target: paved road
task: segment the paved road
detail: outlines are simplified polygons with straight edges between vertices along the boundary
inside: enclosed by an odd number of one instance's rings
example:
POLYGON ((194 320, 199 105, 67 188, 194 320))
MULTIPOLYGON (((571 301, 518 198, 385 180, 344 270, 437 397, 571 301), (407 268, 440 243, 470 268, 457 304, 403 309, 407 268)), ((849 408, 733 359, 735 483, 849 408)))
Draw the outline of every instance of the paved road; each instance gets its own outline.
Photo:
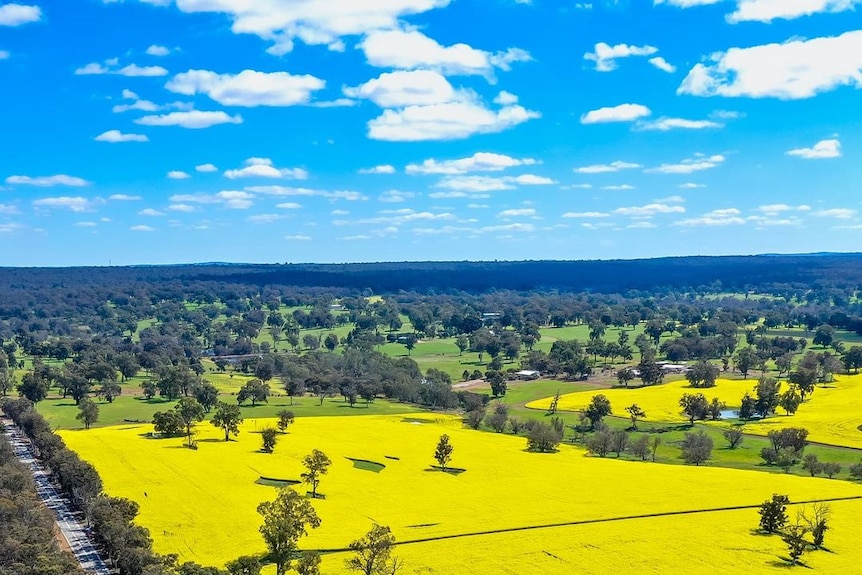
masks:
POLYGON ((95 575, 110 575, 110 571, 87 536, 84 526, 72 511, 69 503, 55 488, 50 480, 50 475, 35 457, 28 441, 11 420, 3 418, 3 423, 6 428, 6 435, 12 446, 15 454, 21 462, 27 465, 31 469, 37 488, 38 494, 48 508, 52 510, 56 518, 56 523, 70 546, 72 552, 86 571, 95 575))

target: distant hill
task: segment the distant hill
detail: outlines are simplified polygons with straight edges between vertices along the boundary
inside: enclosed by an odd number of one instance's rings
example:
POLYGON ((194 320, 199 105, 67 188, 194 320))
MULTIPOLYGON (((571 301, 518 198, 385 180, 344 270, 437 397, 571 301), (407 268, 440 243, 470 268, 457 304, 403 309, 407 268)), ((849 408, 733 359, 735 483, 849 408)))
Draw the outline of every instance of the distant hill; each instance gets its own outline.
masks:
POLYGON ((332 264, 241 264, 217 263, 159 266, 45 268, 0 268, 0 284, 22 288, 31 285, 60 287, 76 283, 126 283, 160 281, 210 281, 256 285, 286 285, 362 289, 369 289, 376 293, 388 293, 404 290, 419 290, 484 292, 491 290, 532 290, 589 291, 621 293, 631 290, 651 290, 665 286, 677 288, 711 286, 729 290, 739 290, 778 285, 801 287, 829 286, 854 287, 862 285, 862 254, 816 254, 695 257, 676 257, 634 260, 453 262, 395 262, 332 264))

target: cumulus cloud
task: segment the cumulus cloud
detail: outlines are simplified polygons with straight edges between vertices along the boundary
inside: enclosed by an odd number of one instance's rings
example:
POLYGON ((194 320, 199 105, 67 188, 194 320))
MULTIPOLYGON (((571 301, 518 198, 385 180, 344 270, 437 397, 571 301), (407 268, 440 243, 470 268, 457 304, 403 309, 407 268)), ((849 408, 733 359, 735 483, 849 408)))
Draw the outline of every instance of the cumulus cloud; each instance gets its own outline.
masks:
POLYGON ((146 49, 146 54, 152 56, 161 57, 169 55, 171 51, 170 49, 164 46, 158 45, 151 45, 146 49))
POLYGON ((478 193, 513 189, 520 185, 548 185, 556 183, 553 179, 531 174, 525 174, 518 176, 493 177, 485 176, 447 176, 434 186, 463 192, 478 193))
POLYGON ((276 168, 271 159, 253 157, 246 159, 244 167, 225 171, 224 176, 230 179, 235 179, 248 177, 271 178, 282 178, 303 180, 308 178, 308 172, 301 168, 276 168))
POLYGON ((178 206, 187 206, 190 204, 219 204, 228 209, 245 209, 250 208, 253 204, 254 194, 244 191, 227 190, 219 192, 215 194, 179 194, 171 197, 170 201, 175 203, 169 208, 175 211, 194 211, 194 208, 190 209, 179 209, 178 206))
POLYGON ((716 155, 708 156, 701 154, 697 154, 692 158, 686 159, 676 164, 662 164, 657 167, 644 170, 648 173, 677 174, 690 174, 696 172, 714 168, 720 165, 725 161, 725 157, 721 155, 716 155))
POLYGON ((604 212, 591 211, 587 212, 567 212, 562 215, 563 218, 575 219, 589 219, 606 218, 610 216, 610 214, 604 212))
POLYGON ((537 212, 534 208, 519 208, 515 209, 511 209, 503 210, 496 215, 501 218, 526 217, 531 217, 536 216, 537 212))
POLYGON ((626 191, 635 189, 635 187, 631 185, 627 184, 623 184, 619 185, 607 185, 600 188, 604 190, 615 191, 626 191))
POLYGON ((574 169, 574 172, 584 174, 610 173, 628 169, 635 169, 642 168, 642 165, 634 163, 621 161, 615 161, 608 164, 598 164, 579 167, 574 169))
POLYGON ((667 131, 675 129, 688 129, 693 130, 717 128, 723 128, 724 124, 710 120, 692 120, 680 118, 662 117, 652 121, 639 122, 635 127, 639 130, 650 131, 667 131))
POLYGON ((515 158, 507 155, 487 152, 478 152, 469 157, 452 160, 445 160, 427 159, 420 164, 408 164, 405 171, 409 174, 436 174, 451 175, 464 174, 472 172, 487 172, 500 171, 513 167, 536 164, 538 162, 531 158, 515 158))
POLYGON ((396 29, 371 32, 358 46, 365 54, 367 62, 372 66, 410 70, 419 68, 435 70, 448 75, 459 74, 474 74, 490 76, 494 68, 508 70, 512 63, 529 61, 531 58, 528 52, 515 48, 494 54, 460 43, 449 46, 443 46, 417 30, 404 30, 396 29))
POLYGON ((404 202, 416 196, 416 194, 412 192, 407 192, 396 190, 391 190, 384 192, 378 197, 378 201, 389 203, 399 203, 404 202))
POLYGON ((385 73, 356 87, 345 87, 344 92, 348 97, 366 99, 370 100, 381 107, 398 107, 444 103, 456 99, 456 90, 444 76, 436 71, 426 70, 415 70, 413 71, 398 71, 385 73))
POLYGON ((95 141, 112 143, 135 142, 149 142, 147 135, 129 133, 125 134, 117 130, 109 130, 95 137, 95 141))
POLYGON ((727 16, 727 21, 733 23, 748 21, 754 21, 768 23, 778 19, 790 20, 819 13, 836 13, 854 9, 861 0, 798 0, 794 1, 782 0, 737 0, 737 9, 727 16))
POLYGON ((71 187, 84 187, 90 185, 90 182, 78 177, 71 176, 63 174, 58 175, 34 177, 18 175, 8 176, 5 181, 8 185, 27 185, 39 187, 68 186, 71 187))
POLYGON ((841 145, 839 139, 826 139, 818 142, 813 146, 809 148, 800 148, 787 151, 786 155, 808 159, 819 159, 836 158, 841 156, 841 145))
POLYGON ((333 190, 333 191, 284 186, 269 185, 267 186, 252 186, 245 188, 247 191, 259 194, 278 196, 296 196, 323 197, 331 200, 362 201, 369 199, 364 194, 350 190, 333 190))
POLYGON ((639 46, 623 44, 617 44, 612 46, 604 42, 600 42, 594 45, 594 51, 585 53, 583 59, 595 62, 595 71, 606 72, 615 70, 618 66, 616 60, 633 56, 649 56, 659 52, 657 48, 647 45, 643 46, 639 46))
POLYGON ((712 227, 719 226, 740 225, 745 224, 745 220, 740 216, 741 212, 735 208, 713 210, 699 217, 686 219, 675 222, 673 225, 687 227, 712 227))
POLYGON ((832 218, 845 220, 853 218, 857 214, 857 210, 846 208, 833 208, 829 209, 825 209, 813 212, 813 216, 832 218))
POLYGON ((141 232, 155 232, 156 228, 146 225, 136 225, 131 227, 130 226, 130 231, 141 232))
POLYGON ((0 6, 0 26, 16 27, 21 25, 40 21, 42 18, 42 12, 40 6, 30 5, 25 5, 14 3, 10 3, 0 6))
POLYGON ((169 74, 168 70, 160 66, 139 66, 133 63, 122 67, 119 66, 116 59, 110 59, 100 63, 90 63, 75 70, 75 75, 103 75, 110 74, 131 77, 160 77, 169 74))
POLYGON ((690 71, 678 89, 676 93, 703 96, 774 98, 787 100, 810 98, 819 93, 830 91, 842 86, 862 87, 862 29, 837 36, 814 38, 809 40, 793 39, 781 44, 776 43, 745 48, 732 48, 727 51, 713 54, 706 63, 698 63, 690 71))
POLYGON ((191 110, 193 111, 172 112, 167 114, 155 115, 149 115, 135 120, 136 124, 151 126, 176 126, 191 129, 202 129, 221 124, 241 124, 243 120, 239 115, 232 116, 222 111, 205 111, 191 110))
POLYGON ((716 4, 725 0, 654 0, 654 4, 657 5, 666 4, 672 6, 683 8, 716 4))
POLYGON ((670 73, 674 73, 677 68, 662 57, 658 56, 649 59, 648 62, 655 67, 665 72, 670 73))
POLYGON ((147 208, 138 212, 139 216, 151 217, 155 217, 164 216, 164 212, 151 208, 147 208))
POLYGON ((180 180, 192 178, 189 174, 183 171, 174 170, 167 173, 167 177, 170 179, 180 180))
POLYGON ((63 196, 59 197, 52 197, 37 199, 32 202, 34 206, 38 208, 65 209, 74 212, 83 212, 92 210, 98 202, 81 196, 63 196))
POLYGON ((121 194, 113 194, 108 197, 108 200, 115 201, 139 201, 143 198, 137 195, 121 194))
POLYGON ((648 107, 638 104, 627 103, 611 107, 605 107, 590 111, 581 117, 581 124, 589 124, 615 122, 631 122, 650 115, 651 111, 648 107))
POLYGON ((312 239, 310 236, 303 234, 294 234, 292 235, 288 235, 284 236, 284 239, 290 241, 309 241, 312 239))
POLYGON ((378 165, 370 168, 359 169, 359 174, 392 174, 396 171, 394 166, 386 164, 382 165, 378 165))
POLYGON ((167 90, 189 96, 204 94, 221 105, 246 107, 269 106, 285 107, 305 104, 309 102, 313 93, 325 87, 325 81, 310 75, 293 75, 286 72, 278 72, 268 73, 251 70, 244 70, 238 74, 220 74, 206 70, 190 70, 173 77, 166 85, 167 90))
POLYGON ((663 214, 670 214, 685 213, 686 211, 683 206, 658 203, 653 203, 641 206, 623 207, 614 210, 613 214, 627 217, 638 218, 650 218, 656 215, 663 214))
POLYGON ((206 163, 204 164, 196 165, 195 168, 196 171, 202 173, 209 173, 218 172, 218 167, 211 163, 206 163))

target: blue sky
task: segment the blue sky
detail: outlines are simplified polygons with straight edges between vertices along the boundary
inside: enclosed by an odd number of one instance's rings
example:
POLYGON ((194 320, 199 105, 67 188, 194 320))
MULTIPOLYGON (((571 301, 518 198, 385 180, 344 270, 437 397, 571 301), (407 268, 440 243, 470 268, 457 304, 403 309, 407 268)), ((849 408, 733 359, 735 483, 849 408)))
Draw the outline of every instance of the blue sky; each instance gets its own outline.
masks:
POLYGON ((862 165, 862 0, 425 0, 0 0, 0 237, 6 242, 0 265, 92 265, 218 261, 264 262, 504 259, 602 259, 677 255, 860 250, 862 235, 859 187, 862 165))

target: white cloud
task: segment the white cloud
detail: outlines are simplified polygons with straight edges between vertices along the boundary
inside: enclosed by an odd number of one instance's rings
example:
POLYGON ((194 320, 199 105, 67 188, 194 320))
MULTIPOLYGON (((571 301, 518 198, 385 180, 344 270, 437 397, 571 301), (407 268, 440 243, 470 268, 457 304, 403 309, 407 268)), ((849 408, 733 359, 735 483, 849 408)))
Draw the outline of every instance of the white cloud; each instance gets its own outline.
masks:
POLYGON ((427 70, 414 70, 412 71, 403 71, 387 72, 356 87, 345 87, 343 91, 347 97, 367 99, 382 107, 398 107, 435 104, 449 102, 455 100, 457 95, 455 90, 448 80, 441 74, 435 71, 427 70))
POLYGON ((152 232, 156 231, 156 228, 150 227, 152 226, 142 225, 137 225, 130 227, 130 231, 141 232, 152 232))
POLYGON ((195 168, 196 171, 202 173, 207 173, 218 172, 218 167, 211 163, 206 163, 204 164, 196 165, 195 168))
POLYGON ((168 209, 171 211, 186 213, 191 213, 197 211, 195 207, 188 204, 178 203, 169 205, 168 209))
POLYGON ((153 217, 157 217, 166 215, 162 212, 151 208, 147 208, 138 212, 138 216, 153 217))
POLYGON ((623 161, 615 161, 609 164, 599 164, 580 167, 573 169, 575 173, 585 174, 612 173, 627 169, 635 169, 642 168, 642 165, 623 161))
MULTIPOLYGON (((531 174, 525 174, 518 176, 495 177, 483 176, 449 176, 444 178, 434 186, 457 191, 476 193, 514 189, 518 185, 548 185, 556 183, 553 179, 531 174)), ((439 198, 443 196, 431 196, 439 198)))
POLYGON ((653 200, 654 203, 674 204, 677 203, 685 203, 685 198, 677 195, 670 196, 653 200))
POLYGON ((282 209, 294 210, 295 209, 301 209, 302 205, 298 203, 292 202, 284 202, 276 205, 277 208, 282 209))
POLYGON ((510 105, 518 103, 519 100, 518 96, 507 91, 504 90, 499 92, 497 96, 493 99, 493 103, 498 104, 504 106, 510 105))
POLYGON ((698 6, 712 5, 723 1, 725 0, 654 0, 654 5, 668 4, 669 5, 682 8, 688 8, 698 6))
POLYGON ((193 207, 187 205, 192 203, 201 204, 220 204, 224 207, 230 209, 246 209, 252 206, 254 195, 245 191, 239 191, 229 190, 219 192, 215 194, 180 194, 171 196, 170 201, 176 203, 168 209, 176 211, 194 211, 193 207), (190 207, 192 209, 178 209, 178 205, 182 205, 190 207))
POLYGON ((714 210, 696 218, 691 218, 674 222, 674 225, 686 227, 710 227, 736 225, 741 225, 745 223, 744 219, 740 217, 741 211, 735 208, 729 208, 714 210))
POLYGON ((108 197, 108 200, 115 201, 139 201, 143 198, 141 196, 124 194, 113 194, 108 197))
POLYGON ((522 217, 532 217, 536 215, 537 211, 531 208, 519 208, 517 209, 510 209, 504 210, 498 213, 497 217, 503 218, 522 217))
POLYGON ((611 107, 605 107, 590 111, 581 117, 581 124, 589 124, 613 122, 631 122, 650 115, 651 113, 650 109, 645 106, 638 104, 627 103, 611 107))
POLYGON ((855 5, 859 4, 861 0, 737 0, 737 7, 735 11, 727 16, 727 21, 733 23, 752 21, 767 23, 777 19, 789 20, 818 13, 836 13, 855 9, 855 5))
POLYGON ((178 0, 177 6, 182 12, 191 13, 204 12, 226 14, 233 20, 232 31, 237 34, 253 34, 273 43, 267 51, 272 54, 282 55, 291 51, 297 39, 308 45, 327 45, 331 50, 340 51, 344 49, 343 37, 368 34, 378 30, 398 29, 402 18, 447 6, 451 0, 354 0, 323 2, 284 0, 274 0, 263 2, 238 2, 234 0, 178 0))
POLYGON ((267 73, 251 70, 245 70, 236 75, 228 74, 220 74, 205 70, 190 70, 175 76, 165 86, 170 91, 190 96, 204 94, 222 105, 247 107, 266 106, 294 106, 308 103, 313 92, 324 89, 325 81, 310 75, 293 75, 286 72, 267 73))
POLYGON ((152 56, 161 57, 169 55, 172 51, 170 49, 164 46, 158 45, 151 45, 146 49, 146 54, 152 56))
POLYGON ((293 235, 288 235, 284 236, 284 240, 295 241, 308 241, 312 239, 310 236, 303 234, 295 234, 293 235))
POLYGON ((267 224, 272 223, 285 218, 285 215, 281 214, 256 214, 245 219, 250 222, 256 224, 267 224))
POLYGON ((125 134, 117 130, 109 130, 95 137, 95 141, 112 143, 135 142, 148 142, 149 140, 146 135, 128 133, 130 134, 125 134))
POLYGON ((595 62, 595 71, 606 72, 617 69, 616 59, 634 56, 649 56, 659 52, 657 48, 648 45, 642 46, 638 46, 623 44, 612 45, 602 42, 595 44, 594 51, 584 54, 584 59, 595 62))
POLYGON ((668 131, 674 129, 691 129, 696 130, 701 129, 720 128, 724 127, 724 124, 709 120, 691 120, 680 118, 662 117, 652 121, 641 122, 636 125, 636 129, 648 131, 668 131))
POLYGON ((745 48, 732 48, 726 52, 713 53, 708 62, 695 65, 677 90, 678 94, 710 96, 764 98, 769 97, 788 100, 809 98, 819 93, 833 90, 841 86, 862 87, 862 29, 833 37, 824 37, 807 40, 796 39, 780 44, 770 44, 745 48))
POLYGON ((167 177, 170 179, 180 180, 192 178, 189 174, 183 171, 176 170, 172 170, 167 173, 167 177))
POLYGON ((657 225, 649 221, 638 221, 625 226, 629 229, 653 229, 658 227, 657 225))
POLYGON ((373 66, 410 70, 419 68, 435 70, 448 75, 457 74, 476 74, 490 76, 494 67, 508 71, 510 63, 528 61, 532 58, 526 51, 514 48, 495 54, 476 49, 466 44, 460 43, 445 47, 417 30, 404 30, 397 29, 372 32, 357 46, 364 51, 368 63, 373 66))
POLYGON ((222 191, 216 194, 216 196, 223 204, 227 209, 246 209, 252 206, 253 204, 252 200, 254 196, 248 192, 240 191, 222 191))
POLYGON ((563 218, 593 219, 600 218, 606 218, 610 216, 610 214, 602 212, 590 211, 592 212, 567 212, 562 215, 563 218))
POLYGON ((725 157, 721 155, 706 156, 699 154, 692 158, 684 160, 677 164, 663 164, 657 167, 644 170, 648 173, 677 174, 690 174, 696 172, 714 168, 720 165, 725 161, 725 157))
POLYGON ((409 174, 432 174, 455 175, 473 172, 501 171, 511 167, 537 164, 536 160, 529 158, 515 158, 507 155, 487 152, 477 152, 473 156, 452 160, 442 160, 428 159, 420 164, 409 164, 405 171, 409 174))
POLYGON ((653 203, 642 206, 624 207, 618 208, 613 211, 614 214, 627 217, 638 218, 649 218, 661 214, 666 214, 685 213, 686 211, 684 207, 677 205, 673 205, 658 203, 653 203))
POLYGON ((39 207, 57 209, 67 209, 74 212, 82 212, 91 210, 96 202, 92 200, 79 196, 73 197, 63 196, 61 197, 53 197, 37 199, 32 202, 35 207, 39 207))
POLYGON ((0 6, 0 26, 16 27, 21 25, 40 21, 42 17, 42 12, 40 7, 32 5, 25 5, 14 3, 10 3, 0 6))
POLYGON ((39 187, 68 186, 71 187, 84 187, 90 185, 90 182, 80 178, 63 174, 58 175, 35 177, 16 175, 7 177, 4 183, 12 185, 29 185, 39 187))
POLYGON ((384 192, 378 197, 378 201, 389 203, 399 203, 404 202, 416 196, 416 194, 412 192, 404 192, 396 190, 391 190, 384 192))
POLYGON ((98 226, 98 222, 86 221, 82 221, 80 222, 76 222, 74 225, 77 227, 93 228, 98 226))
POLYGON ((805 205, 793 206, 785 204, 772 204, 768 205, 762 205, 755 210, 769 216, 775 216, 788 211, 796 211, 807 212, 811 210, 810 206, 805 205))
POLYGON ((841 156, 841 145, 839 139, 828 139, 817 142, 813 147, 794 149, 787 151, 786 155, 798 157, 805 159, 817 159, 836 158, 841 156))
POLYGON ((659 69, 668 73, 674 73, 677 68, 662 57, 657 56, 647 60, 650 64, 659 69))
POLYGON ((857 214, 857 210, 845 208, 833 208, 831 209, 826 209, 813 212, 813 216, 824 217, 828 217, 838 219, 851 219, 857 214))
POLYGON ((703 184, 692 183, 690 182, 688 183, 684 183, 679 185, 678 188, 683 189, 699 189, 704 188, 707 186, 703 184))
POLYGON ((600 189, 606 190, 615 191, 626 191, 635 189, 635 187, 631 185, 627 184, 623 184, 621 185, 610 185, 604 186, 600 189))
POLYGON ((347 190, 339 190, 331 191, 272 185, 266 186, 252 186, 245 188, 247 191, 260 194, 278 196, 296 196, 323 197, 331 200, 362 201, 369 199, 366 196, 358 192, 347 190))
POLYGON ((540 117, 540 113, 528 110, 519 105, 507 106, 494 110, 487 108, 481 103, 472 100, 429 105, 417 105, 398 110, 387 109, 378 117, 368 122, 368 134, 371 139, 389 141, 419 141, 463 139, 475 134, 500 132, 529 120, 540 117))
POLYGON ((241 124, 243 120, 239 115, 231 116, 222 111, 205 111, 191 110, 193 111, 174 112, 158 115, 148 115, 134 121, 139 125, 155 126, 177 126, 189 129, 199 129, 208 128, 215 125, 230 123, 231 124, 241 124))
POLYGON ((169 74, 168 70, 160 66, 139 66, 133 63, 122 67, 117 67, 117 63, 116 59, 105 60, 105 63, 90 63, 75 70, 75 75, 100 75, 111 74, 129 77, 160 77, 169 74))
POLYGON ((259 158, 253 157, 246 160, 244 168, 228 170, 224 172, 225 178, 234 179, 249 177, 274 178, 283 178, 303 180, 308 179, 308 172, 301 168, 276 168, 273 164, 272 160, 268 158, 259 158))
POLYGON ((360 169, 359 172, 361 174, 392 174, 396 172, 394 166, 386 164, 382 165, 378 165, 371 168, 360 169))

